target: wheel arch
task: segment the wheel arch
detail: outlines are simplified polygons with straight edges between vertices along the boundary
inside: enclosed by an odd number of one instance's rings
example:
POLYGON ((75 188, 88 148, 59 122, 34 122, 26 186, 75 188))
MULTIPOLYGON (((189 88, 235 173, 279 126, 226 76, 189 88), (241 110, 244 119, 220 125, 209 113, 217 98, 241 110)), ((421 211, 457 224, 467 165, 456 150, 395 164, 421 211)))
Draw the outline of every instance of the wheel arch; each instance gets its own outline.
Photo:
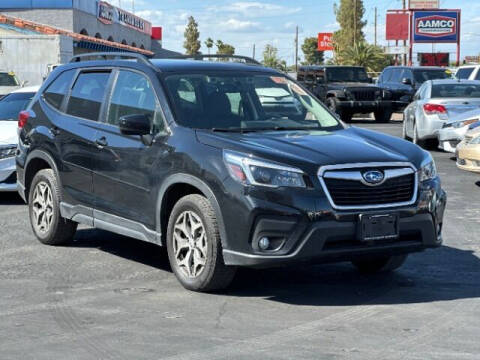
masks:
MULTIPOLYGON (((24 182, 25 188, 25 198, 28 203, 29 196, 30 186, 36 173, 41 170, 50 168, 58 175, 58 169, 56 164, 52 157, 46 152, 42 150, 34 150, 28 157, 25 166, 24 182)), ((62 188, 59 177, 57 175, 57 179, 59 183, 60 189, 62 188)))

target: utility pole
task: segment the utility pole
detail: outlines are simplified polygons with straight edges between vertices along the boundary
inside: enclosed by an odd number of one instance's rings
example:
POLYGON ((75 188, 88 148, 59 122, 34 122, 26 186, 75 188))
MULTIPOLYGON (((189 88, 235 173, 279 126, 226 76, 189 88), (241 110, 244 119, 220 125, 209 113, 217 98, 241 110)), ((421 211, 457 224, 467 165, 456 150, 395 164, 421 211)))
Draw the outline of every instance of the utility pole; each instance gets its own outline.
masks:
MULTIPOLYGON (((408 54, 404 53, 403 58, 403 65, 407 66, 407 55, 408 54)), ((405 11, 407 7, 406 4, 406 0, 403 0, 403 8, 405 11)), ((403 40, 404 49, 405 48, 406 48, 407 43, 406 40, 403 40)), ((410 27, 409 33, 411 31, 412 31, 410 27)))
POLYGON ((376 47, 377 45, 377 7, 375 7, 375 28, 374 43, 376 47))
POLYGON ((295 45, 295 70, 298 74, 298 26, 296 26, 296 30, 295 45))
POLYGON ((354 23, 353 21, 354 29, 353 43, 354 47, 356 45, 357 27, 357 0, 354 0, 354 23))
POLYGON ((254 43, 253 46, 253 56, 252 57, 255 61, 255 53, 256 47, 255 49, 256 45, 254 43))
POLYGON ((134 0, 132 0, 132 13, 135 14, 135 5, 134 0))

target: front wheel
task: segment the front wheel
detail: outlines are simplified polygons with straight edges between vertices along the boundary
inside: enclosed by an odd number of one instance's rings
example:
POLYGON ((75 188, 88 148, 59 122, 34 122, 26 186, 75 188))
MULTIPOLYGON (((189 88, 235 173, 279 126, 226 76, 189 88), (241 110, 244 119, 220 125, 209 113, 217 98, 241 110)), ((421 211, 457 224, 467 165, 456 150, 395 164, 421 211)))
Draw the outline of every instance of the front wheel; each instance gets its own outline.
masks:
POLYGON ((167 248, 170 265, 177 278, 185 288, 195 291, 209 291, 223 289, 229 285, 235 274, 235 268, 224 264, 219 230, 215 213, 209 201, 204 196, 193 194, 182 198, 177 202, 172 211, 169 220, 167 234, 167 248))
POLYGON ((407 259, 408 255, 396 255, 392 256, 379 257, 370 259, 366 259, 356 260, 352 261, 353 264, 360 272, 365 273, 392 272, 402 266, 407 259))
POLYGON ((388 123, 390 120, 392 116, 392 112, 389 108, 389 110, 382 110, 374 112, 374 115, 376 122, 381 123, 388 123))

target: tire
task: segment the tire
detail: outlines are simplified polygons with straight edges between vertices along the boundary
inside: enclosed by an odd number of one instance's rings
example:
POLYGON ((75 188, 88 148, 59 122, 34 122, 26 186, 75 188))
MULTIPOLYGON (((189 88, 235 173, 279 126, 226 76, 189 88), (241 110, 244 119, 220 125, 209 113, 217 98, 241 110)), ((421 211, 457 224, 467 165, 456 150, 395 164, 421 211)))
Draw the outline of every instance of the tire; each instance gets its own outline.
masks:
POLYGON ((425 143, 424 142, 424 141, 418 138, 418 134, 416 121, 414 122, 413 135, 412 142, 417 145, 423 148, 425 143))
POLYGON ((404 140, 411 141, 411 138, 407 135, 407 131, 406 126, 407 126, 406 122, 405 115, 403 116, 402 133, 402 137, 404 140))
POLYGON ((218 290, 225 288, 231 283, 235 274, 236 268, 224 264, 219 230, 215 213, 210 203, 204 196, 193 194, 181 198, 175 205, 170 215, 167 232, 167 249, 170 265, 180 283, 188 290, 203 292, 218 290), (192 224, 199 228, 191 232, 192 224))
POLYGON ((60 210, 61 192, 56 175, 52 169, 43 169, 36 174, 33 179, 29 191, 29 209, 30 221, 34 234, 41 243, 48 245, 62 245, 67 243, 72 240, 75 234, 78 224, 70 220, 61 217, 60 210))
POLYGON ((339 109, 338 108, 337 99, 333 97, 330 97, 326 99, 326 105, 331 112, 336 113, 343 121, 342 111, 339 109))
POLYGON ((402 266, 407 259, 408 255, 397 255, 393 256, 388 256, 375 258, 366 260, 367 259, 355 260, 351 262, 360 272, 365 273, 369 273, 390 272, 395 270, 402 266))
POLYGON ((392 116, 392 110, 390 109, 386 110, 383 110, 374 112, 375 121, 379 123, 388 123, 390 120, 392 116))

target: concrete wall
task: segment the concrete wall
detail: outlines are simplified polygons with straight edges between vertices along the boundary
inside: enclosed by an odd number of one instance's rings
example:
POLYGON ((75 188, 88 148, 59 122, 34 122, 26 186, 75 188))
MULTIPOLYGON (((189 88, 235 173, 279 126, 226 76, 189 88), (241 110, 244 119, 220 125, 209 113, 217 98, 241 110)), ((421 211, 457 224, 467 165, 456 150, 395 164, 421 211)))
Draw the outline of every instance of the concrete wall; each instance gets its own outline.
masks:
POLYGON ((0 40, 2 43, 3 51, 0 55, 0 69, 15 72, 20 81, 28 81, 28 85, 38 85, 42 83, 44 78, 47 73, 47 66, 51 64, 67 63, 73 55, 73 39, 69 37, 56 35, 18 35, 14 36, 6 35, 0 35, 0 40))
POLYGON ((2 9, 0 12, 8 16, 12 16, 46 25, 53 26, 62 29, 70 31, 74 31, 73 9, 30 9, 20 10, 22 9, 12 10, 2 9))

